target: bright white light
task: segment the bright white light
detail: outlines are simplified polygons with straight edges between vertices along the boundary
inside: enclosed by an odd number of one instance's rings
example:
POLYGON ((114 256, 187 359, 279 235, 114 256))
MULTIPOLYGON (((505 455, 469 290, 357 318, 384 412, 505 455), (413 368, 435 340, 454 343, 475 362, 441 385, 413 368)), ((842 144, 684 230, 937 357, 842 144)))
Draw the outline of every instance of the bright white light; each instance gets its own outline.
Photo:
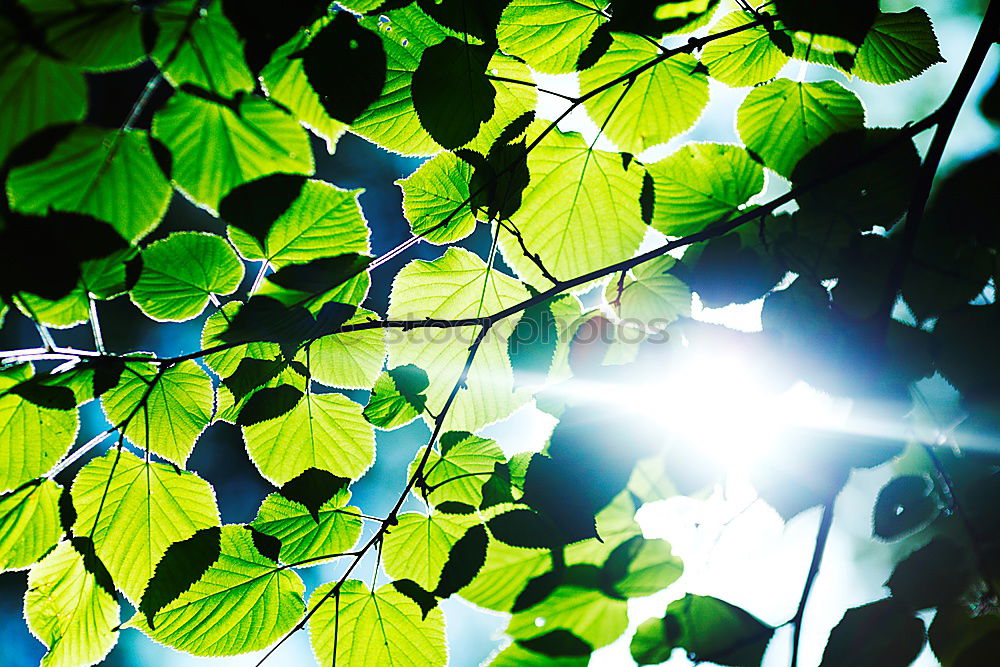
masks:
POLYGON ((779 394, 770 388, 762 369, 756 367, 739 354, 687 355, 684 360, 652 379, 641 382, 639 391, 625 391, 619 386, 603 386, 598 391, 611 402, 626 401, 633 412, 656 422, 658 431, 663 433, 664 442, 679 441, 698 448, 730 471, 745 470, 758 459, 767 455, 779 433, 792 426, 828 429, 841 429, 850 409, 850 400, 836 399, 800 381, 779 394))

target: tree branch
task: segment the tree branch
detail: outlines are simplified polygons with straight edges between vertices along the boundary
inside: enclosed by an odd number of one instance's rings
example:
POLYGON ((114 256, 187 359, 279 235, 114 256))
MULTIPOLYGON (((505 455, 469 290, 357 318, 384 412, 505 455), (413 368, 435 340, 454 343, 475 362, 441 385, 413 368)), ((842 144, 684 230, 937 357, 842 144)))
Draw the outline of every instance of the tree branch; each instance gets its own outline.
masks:
POLYGON ((805 610, 809 597, 821 564, 827 540, 832 524, 834 509, 835 499, 830 499, 823 507, 823 512, 817 532, 812 558, 795 615, 789 622, 793 625, 793 639, 790 667, 797 667, 802 624, 805 610))
POLYGON ((951 92, 936 113, 938 117, 937 127, 915 184, 903 228, 901 242, 890 270, 877 319, 883 328, 883 337, 887 327, 897 295, 905 277, 905 268, 911 257, 935 177, 946 146, 959 114, 1000 27, 1000 4, 995 0, 991 0, 962 69, 951 92))

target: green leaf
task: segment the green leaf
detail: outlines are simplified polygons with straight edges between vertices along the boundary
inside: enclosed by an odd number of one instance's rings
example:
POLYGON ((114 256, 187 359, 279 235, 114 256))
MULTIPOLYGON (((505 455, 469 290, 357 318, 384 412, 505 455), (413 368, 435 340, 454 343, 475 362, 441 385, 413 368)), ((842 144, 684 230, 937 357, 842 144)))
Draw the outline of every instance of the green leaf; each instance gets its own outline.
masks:
POLYGON ((365 418, 376 427, 386 430, 392 430, 407 424, 421 415, 425 408, 426 400, 425 391, 429 385, 426 372, 414 365, 406 364, 382 373, 376 381, 364 413, 365 418))
POLYGON ((81 286, 77 286, 70 294, 63 298, 54 301, 42 298, 27 292, 20 293, 16 304, 21 312, 30 317, 33 312, 38 321, 48 327, 60 329, 72 327, 89 320, 89 302, 86 292, 81 286))
POLYGON ((220 236, 198 232, 175 232, 166 238, 150 244, 142 252, 142 271, 131 293, 132 301, 149 317, 158 321, 184 321, 199 316, 214 294, 226 295, 234 292, 243 279, 244 269, 232 247, 220 236))
POLYGON ((422 126, 414 108, 411 91, 411 82, 425 49, 457 34, 437 24, 414 3, 403 8, 389 11, 382 15, 389 20, 372 17, 363 20, 362 25, 376 31, 382 40, 386 55, 387 65, 386 79, 381 94, 351 126, 351 131, 388 150, 408 155, 428 155, 438 152, 439 146, 422 126))
MULTIPOLYGON (((440 609, 431 610, 424 619, 418 605, 389 584, 372 591, 361 581, 351 579, 344 582, 337 592, 316 611, 309 624, 310 641, 317 660, 322 664, 355 665, 355 664, 388 665, 395 667, 443 667, 447 661, 444 616, 440 609)), ((336 584, 330 583, 318 587, 310 598, 310 607, 316 606, 336 584)))
POLYGON ((291 500, 280 493, 272 493, 264 499, 252 524, 254 528, 281 541, 279 561, 291 564, 309 560, 311 565, 325 562, 320 556, 332 556, 349 551, 361 535, 362 521, 356 514, 360 512, 358 508, 347 504, 352 494, 344 487, 321 505, 314 517, 304 504, 291 500))
POLYGON ((714 597, 689 595, 668 605, 664 619, 648 619, 640 625, 630 645, 631 655, 641 665, 665 662, 675 647, 682 647, 695 662, 709 662, 737 667, 758 667, 775 630, 740 608, 714 597))
POLYGON ((478 523, 478 518, 473 515, 454 515, 438 513, 427 515, 417 512, 409 512, 398 515, 398 524, 391 529, 383 541, 382 558, 386 573, 394 579, 410 579, 426 590, 433 590, 437 585, 443 568, 453 547, 463 536, 471 525, 478 523))
POLYGON ((170 544, 187 539, 200 529, 220 524, 212 486, 193 473, 178 470, 172 465, 145 462, 124 449, 111 449, 103 456, 93 460, 77 474, 72 487, 73 506, 77 514, 73 530, 75 534, 86 535, 92 539, 96 553, 108 569, 116 585, 134 603, 138 603, 160 560, 170 544))
POLYGON ((582 656, 565 656, 553 657, 534 652, 516 642, 511 644, 495 655, 491 661, 487 664, 491 667, 586 667, 590 661, 590 655, 582 656))
POLYGON ((488 543, 486 560, 478 576, 458 593, 461 597, 480 607, 503 612, 509 612, 521 591, 531 579, 553 569, 553 554, 547 549, 529 549, 510 546, 491 536, 488 543))
POLYGON ((287 482, 309 468, 326 470, 338 476, 356 479, 368 469, 374 460, 374 429, 363 419, 361 406, 340 394, 318 394, 308 393, 292 410, 280 418, 245 427, 243 431, 248 452, 263 476, 277 485, 287 482))
POLYGON ((82 120, 86 112, 87 100, 87 89, 83 74, 70 65, 55 61, 29 48, 23 48, 0 68, 0 161, 5 161, 12 149, 23 140, 40 129, 51 125, 82 120))
MULTIPOLYGON (((424 469, 423 481, 428 489, 425 498, 434 505, 449 502, 456 502, 478 507, 483 499, 482 487, 493 471, 496 464, 505 462, 504 454, 494 440, 482 438, 466 432, 450 431, 440 437, 438 449, 431 451, 424 469)), ((408 474, 414 474, 420 453, 410 465, 408 474)))
POLYGON ((689 288, 677 277, 667 272, 676 262, 672 257, 662 257, 640 265, 633 270, 634 277, 621 281, 621 291, 619 297, 619 281, 611 280, 605 289, 605 298, 617 312, 619 319, 627 323, 639 325, 646 328, 659 329, 680 317, 689 317, 691 309, 691 293, 689 288))
POLYGON ((313 161, 307 134, 291 116, 263 98, 251 95, 236 99, 232 108, 177 91, 153 117, 152 134, 169 148, 174 159, 173 179, 177 187, 194 202, 214 212, 218 209, 220 200, 236 185, 273 173, 313 173, 313 161), (214 137, 213 141, 204 141, 205 136, 214 137))
POLYGON ((7 182, 7 192, 12 208, 26 213, 43 214, 50 208, 88 214, 110 223, 127 240, 134 242, 151 231, 166 212, 172 191, 171 187, 154 158, 152 145, 146 132, 141 130, 119 131, 80 125, 64 138, 45 159, 13 170, 7 182))
POLYGON ((495 51, 486 68, 487 75, 495 90, 493 115, 483 122, 476 137, 467 144, 468 148, 485 154, 513 122, 527 114, 533 116, 538 100, 538 94, 533 84, 534 78, 531 69, 522 61, 495 51), (511 83, 515 81, 523 83, 511 83))
POLYGON ((628 598, 647 596, 658 592, 676 581, 683 572, 683 562, 672 554, 670 543, 660 539, 645 539, 640 535, 628 539, 615 548, 603 565, 602 572, 616 592, 628 598))
MULTIPOLYGON (((280 352, 278 344, 266 342, 255 342, 208 354, 204 358, 205 365, 219 376, 225 378, 235 373, 244 357, 265 360, 274 359, 280 352)), ((220 336, 228 327, 231 320, 243 304, 237 301, 230 301, 208 317, 203 328, 200 343, 203 350, 226 343, 220 336)))
POLYGON ((737 128, 748 149, 761 158, 764 164, 787 178, 801 158, 828 138, 838 132, 862 128, 865 117, 864 108, 856 96, 837 82, 827 81, 813 83, 795 82, 788 79, 780 79, 754 89, 749 93, 737 111, 737 128))
POLYGON ((431 243, 443 245, 460 240, 474 231, 476 220, 469 202, 470 197, 469 184, 473 171, 472 166, 451 153, 442 153, 427 161, 408 177, 396 182, 403 191, 403 211, 413 233, 431 243))
POLYGON ((848 665, 859 667, 905 667, 911 664, 920 653, 925 641, 924 623, 891 597, 848 610, 831 632, 822 658, 821 667, 838 667, 848 665))
POLYGON ((537 638, 558 629, 566 630, 596 648, 608 645, 619 637, 627 628, 627 601, 610 598, 598 590, 565 585, 558 588, 541 602, 525 610, 513 614, 506 629, 506 633, 520 640, 537 638))
POLYGON ((63 541, 41 561, 33 566, 28 575, 28 587, 24 599, 24 616, 32 633, 47 646, 48 651, 40 662, 43 667, 71 667, 96 664, 106 656, 117 641, 118 633, 115 629, 119 622, 119 607, 112 591, 106 590, 96 575, 92 573, 92 564, 67 541, 63 541))
POLYGON ((298 575, 286 569, 279 569, 276 563, 260 553, 256 547, 250 529, 237 525, 222 527, 219 557, 197 581, 177 597, 155 612, 151 624, 140 611, 124 625, 138 628, 158 642, 195 655, 210 656, 236 655, 267 647, 289 630, 302 617, 304 584, 298 575))
MULTIPOLYGON (((693 126, 708 103, 709 89, 707 77, 692 55, 680 53, 647 69, 625 83, 616 85, 586 100, 585 108, 598 127, 624 152, 640 153, 648 148, 665 142, 693 126)), ((659 52, 657 46, 636 35, 616 33, 606 54, 593 66, 580 73, 580 87, 583 95, 658 57, 659 52)))
MULTIPOLYGON (((309 344, 309 353, 300 352, 297 359, 304 364, 308 361, 308 366, 312 379, 327 386, 352 389, 370 389, 378 381, 387 352, 386 331, 380 327, 358 331, 334 334, 322 337, 309 344)), ((354 316, 346 322, 345 326, 361 324, 378 317, 374 312, 359 307, 354 316)))
POLYGON ((146 449, 180 466, 184 465, 199 436, 211 421, 214 405, 214 395, 210 378, 194 361, 184 361, 168 368, 157 379, 157 371, 152 364, 134 362, 128 363, 118 385, 105 393, 100 401, 109 421, 116 425, 127 421, 124 431, 125 436, 139 448, 146 449))
POLYGON ((155 46, 150 54, 153 60, 161 69, 170 83, 176 87, 186 83, 193 84, 227 98, 239 91, 249 91, 254 89, 254 79, 243 58, 242 40, 223 13, 221 2, 205 5, 198 0, 172 0, 157 8, 154 15, 159 29, 155 46))
POLYGON ((858 52, 852 73, 862 80, 878 84, 890 84, 909 79, 918 75, 934 64, 945 61, 941 55, 931 22, 925 10, 914 7, 904 12, 896 13, 880 13, 871 29, 867 34, 858 52))
MULTIPOLYGON (((425 318, 456 319, 489 315, 527 299, 529 295, 519 282, 495 270, 490 270, 479 257, 464 249, 449 248, 442 257, 430 262, 421 260, 412 262, 399 271, 393 283, 388 312, 389 319, 420 319, 425 318)), ((472 430, 507 416, 523 403, 523 394, 513 392, 512 370, 506 354, 507 338, 516 323, 516 318, 507 318, 495 325, 481 344, 467 379, 467 388, 458 394, 444 422, 448 428, 472 430)), ((412 364, 428 371, 427 407, 435 414, 439 412, 463 370, 471 341, 478 332, 476 327, 460 327, 448 329, 421 328, 406 332, 389 343, 389 366, 412 364)))
POLYGON ((698 143, 684 145, 680 149, 648 167, 654 186, 653 226, 665 234, 672 236, 682 236, 700 231, 713 222, 726 220, 738 214, 740 208, 764 188, 764 171, 742 147, 727 144, 698 143))
POLYGON ((70 0, 58 0, 44 3, 31 3, 34 17, 38 24, 46 25, 46 42, 52 49, 75 65, 87 70, 103 71, 128 68, 139 63, 145 56, 140 30, 141 16, 127 0, 111 0, 103 2, 77 3, 70 0))
POLYGON ((608 20, 601 12, 605 4, 594 0, 513 0, 503 12, 497 33, 500 48, 504 53, 521 58, 534 69, 549 74, 554 74, 575 71, 578 60, 596 29, 608 20))
MULTIPOLYGON (((521 207, 510 220, 520 232, 525 244, 557 279, 564 280, 630 257, 635 253, 647 229, 640 212, 639 199, 643 177, 642 168, 633 162, 626 168, 620 155, 591 149, 578 134, 552 130, 529 155, 528 162, 531 180, 523 195, 521 207)), ((536 265, 523 256, 521 247, 509 232, 504 231, 499 238, 504 258, 527 283, 540 286, 548 284, 536 265)))
POLYGON ((892 480, 881 489, 877 497, 873 513, 873 523, 872 534, 884 540, 896 539, 904 533, 911 531, 930 520, 937 509, 936 502, 931 495, 932 486, 927 478, 921 475, 903 475, 892 480))
MULTIPOLYGON (((249 234, 238 226, 229 225, 229 237, 244 258, 252 260, 266 260, 278 268, 294 263, 300 263, 346 253, 370 253, 369 229, 358 200, 363 190, 345 190, 319 180, 307 180, 301 187, 298 195, 273 222, 266 233, 263 247, 249 234)), ((227 203, 234 203, 233 197, 244 188, 238 188, 220 207, 226 218, 233 214, 227 214, 227 203)), ((245 186, 249 195, 254 194, 254 185, 263 181, 256 181, 245 186)), ((243 214, 243 209, 232 212, 243 214)), ((238 219, 233 224, 242 226, 238 219)), ((248 200, 247 205, 254 205, 248 200)))
POLYGON ((29 364, 5 369, 0 375, 0 458, 4 463, 0 468, 0 492, 10 491, 29 481, 47 473, 68 450, 75 440, 79 425, 78 410, 51 409, 41 407, 9 391, 12 387, 33 376, 33 369, 29 364))
POLYGON ((273 53, 271 60, 260 73, 261 80, 269 98, 287 107, 298 120, 315 134, 326 141, 328 152, 332 154, 337 141, 347 128, 345 124, 330 117, 322 105, 319 97, 308 81, 300 58, 291 57, 306 46, 316 30, 303 30, 273 53))
POLYGON ((58 506, 61 487, 50 479, 40 479, 22 486, 17 490, 0 496, 0 571, 15 570, 26 567, 36 562, 56 545, 63 533, 58 506))
MULTIPOLYGON (((789 60, 789 54, 782 51, 776 44, 775 40, 788 39, 778 26, 769 30, 761 24, 727 36, 713 40, 704 45, 701 55, 701 63, 708 69, 708 73, 712 78, 734 87, 752 86, 773 78, 789 60)), ((753 18, 744 12, 738 11, 726 15, 712 27, 713 35, 752 23, 753 18)))

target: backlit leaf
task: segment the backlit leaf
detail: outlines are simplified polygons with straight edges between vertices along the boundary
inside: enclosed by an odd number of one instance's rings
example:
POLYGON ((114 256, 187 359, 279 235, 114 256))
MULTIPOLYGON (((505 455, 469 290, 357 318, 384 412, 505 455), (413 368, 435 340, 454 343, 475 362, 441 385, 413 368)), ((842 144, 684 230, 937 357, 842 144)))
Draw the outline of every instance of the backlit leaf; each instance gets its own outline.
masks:
POLYGON ((374 461, 375 448, 373 427, 363 419, 361 406, 339 394, 318 394, 308 393, 291 411, 279 418, 244 427, 244 435, 248 452, 263 476, 277 485, 283 484, 311 467, 326 470, 338 476, 355 479, 361 476, 374 461))
MULTIPOLYGON (((690 54, 680 53, 638 74, 635 78, 611 87, 587 100, 585 106, 590 116, 608 137, 623 151, 635 154, 662 143, 687 130, 697 121, 709 99, 707 77, 690 54)), ((580 73, 581 92, 585 94, 656 58, 659 52, 657 47, 636 35, 615 34, 610 48, 597 64, 580 73)))
POLYGON ((28 587, 24 599, 24 614, 31 632, 47 646, 48 650, 41 662, 42 667, 72 667, 99 663, 107 654, 118 640, 119 607, 112 591, 107 590, 87 565, 87 559, 77 551, 69 541, 63 541, 41 561, 33 566, 28 575, 28 587))
POLYGON ((194 474, 165 464, 144 462, 126 450, 113 450, 92 461, 77 474, 72 487, 73 506, 77 513, 74 534, 89 536, 93 541, 95 550, 119 588, 135 603, 139 602, 147 583, 152 577, 156 566, 170 544, 187 539, 200 529, 220 524, 213 491, 209 484, 194 474), (136 545, 144 545, 140 551, 136 545))
POLYGON ((219 236, 195 232, 175 232, 166 238, 148 245, 142 252, 142 272, 131 293, 132 299, 148 317, 161 321, 184 321, 199 316, 213 295, 227 295, 236 290, 243 278, 244 269, 232 247, 219 236))
POLYGON ((810 83, 780 79, 751 90, 737 112, 737 128, 748 149, 758 156, 764 164, 785 177, 790 177, 797 162, 812 149, 837 132, 862 128, 865 116, 864 108, 856 96, 837 82, 829 81, 810 83))
POLYGON ((263 648, 273 643, 302 617, 304 585, 298 575, 286 569, 279 569, 276 563, 260 553, 256 547, 250 529, 243 526, 233 525, 222 527, 219 557, 189 588, 154 613, 151 624, 140 611, 125 626, 139 628, 157 641, 195 655, 212 656, 234 655, 263 648))
POLYGON ((935 63, 943 62, 931 22, 925 10, 914 7, 904 12, 896 13, 880 13, 871 29, 867 34, 857 54, 852 74, 863 80, 879 84, 891 84, 917 76, 935 63))
POLYGON ((164 370, 160 377, 152 364, 135 362, 127 364, 119 384, 105 393, 100 402, 110 422, 117 425, 127 421, 124 431, 125 436, 139 448, 148 450, 183 467, 201 432, 209 425, 214 409, 214 394, 209 376, 193 361, 185 361, 164 370))
POLYGON ((152 145, 145 131, 135 130, 120 132, 82 125, 75 128, 45 160, 14 169, 7 182, 7 194, 13 208, 28 213, 43 214, 50 208, 88 214, 111 223, 126 240, 134 241, 148 233, 164 215, 171 195, 171 187, 154 159, 152 145))
POLYGON ((176 92, 162 109, 157 112, 153 121, 153 135, 169 148, 174 158, 173 179, 178 188, 196 203, 213 211, 218 209, 220 200, 236 185, 273 173, 312 173, 313 162, 307 134, 292 117, 263 98, 250 95, 237 100, 233 109, 186 93, 176 92), (206 135, 216 137, 212 142, 203 140, 206 135))
MULTIPOLYGON (((419 260, 412 262, 399 271, 393 284, 388 315, 390 319, 421 319, 425 317, 451 319, 484 316, 501 310, 527 298, 528 294, 517 281, 495 270, 490 270, 478 256, 460 248, 449 248, 443 256, 432 262, 419 260)), ((467 380, 468 389, 460 392, 450 410, 445 424, 452 429, 473 429, 506 416, 519 406, 524 398, 512 391, 512 373, 506 353, 507 337, 516 323, 515 318, 507 318, 493 327, 480 346, 467 380)), ((389 345, 389 366, 412 364, 428 371, 427 407, 434 413, 439 411, 460 375, 467 359, 469 346, 477 332, 476 326, 449 329, 420 328, 403 334, 389 345)))
MULTIPOLYGON (((389 584, 372 591, 362 582, 354 579, 345 581, 336 594, 325 602, 314 615, 309 624, 310 641, 317 660, 322 664, 344 664, 391 665, 395 667, 443 667, 447 661, 444 616, 440 609, 431 610, 424 619, 418 605, 389 584)), ((335 584, 323 584, 313 592, 309 602, 311 609, 328 593, 335 584)))
POLYGON ((60 522, 58 503, 61 487, 48 478, 27 484, 15 491, 0 496, 0 571, 21 569, 38 561, 58 542, 63 532, 60 522))
POLYGON ((15 385, 32 377, 34 371, 29 364, 4 370, 0 375, 0 459, 5 463, 0 468, 0 492, 10 491, 31 480, 47 473, 68 450, 74 441, 79 427, 79 418, 76 410, 64 410, 39 407, 30 401, 8 391, 15 385))

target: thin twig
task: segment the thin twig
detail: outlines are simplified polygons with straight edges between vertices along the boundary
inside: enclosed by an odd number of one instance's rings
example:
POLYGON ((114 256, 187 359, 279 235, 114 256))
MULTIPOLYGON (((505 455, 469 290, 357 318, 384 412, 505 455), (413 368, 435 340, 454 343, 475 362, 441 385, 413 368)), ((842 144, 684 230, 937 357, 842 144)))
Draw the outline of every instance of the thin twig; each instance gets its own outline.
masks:
POLYGON ((802 625, 805 611, 812 588, 820 568, 827 540, 832 525, 834 510, 835 499, 831 499, 823 507, 823 512, 817 532, 813 554, 795 615, 789 622, 793 625, 793 640, 790 667, 797 667, 802 625))
POLYGON ((945 149, 959 114, 981 68, 1000 27, 1000 4, 995 0, 991 0, 962 69, 950 93, 937 112, 937 127, 920 170, 903 226, 901 242, 890 269, 876 321, 880 322, 882 338, 887 330, 893 307, 905 276, 906 265, 910 261, 917 239, 935 177, 945 149))

